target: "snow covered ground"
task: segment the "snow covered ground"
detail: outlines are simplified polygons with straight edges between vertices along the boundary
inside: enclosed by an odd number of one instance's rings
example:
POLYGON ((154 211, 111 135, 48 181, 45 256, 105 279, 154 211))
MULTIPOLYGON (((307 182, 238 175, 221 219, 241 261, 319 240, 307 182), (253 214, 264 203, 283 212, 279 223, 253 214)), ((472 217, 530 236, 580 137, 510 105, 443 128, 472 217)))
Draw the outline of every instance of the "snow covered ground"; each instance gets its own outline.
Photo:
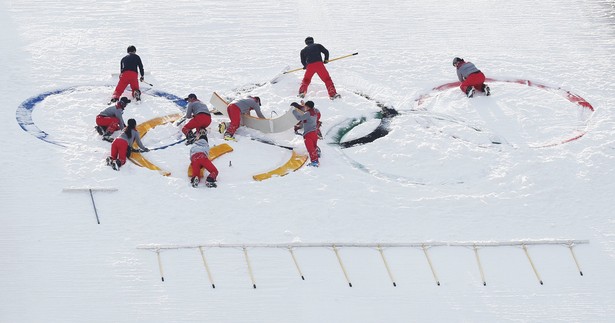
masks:
MULTIPOLYGON (((606 0, 486 1, 323 1, 26 1, 0 2, 2 58, 0 64, 3 145, 0 230, 0 322, 520 322, 610 322, 615 315, 615 224, 612 196, 615 191, 615 77, 612 72, 615 48, 615 2, 606 0), (179 129, 168 123, 150 130, 142 141, 153 150, 143 156, 172 175, 166 176, 130 163, 117 172, 103 164, 110 147, 93 130, 95 116, 105 107, 116 81, 113 76, 128 45, 135 45, 148 73, 142 103, 128 105, 124 116, 141 122, 182 111, 173 98, 195 93, 206 103, 214 90, 228 98, 260 95, 265 116, 281 115, 295 98, 302 72, 285 75, 277 84, 268 82, 286 67, 300 67, 298 54, 307 35, 328 47, 332 58, 356 52, 360 54, 326 65, 343 99, 330 102, 323 84, 316 76, 307 95, 322 112, 323 131, 321 168, 303 167, 290 175, 257 182, 251 176, 277 168, 289 158, 290 150, 250 140, 254 136, 306 152, 301 138, 290 132, 268 135, 242 128, 231 152, 214 161, 220 171, 218 189, 192 188, 186 175, 189 147, 179 142, 179 129), (466 99, 456 87, 439 87, 457 80, 451 61, 457 55, 475 63, 491 79, 492 96, 466 99), (389 134, 367 144, 344 148, 337 144, 366 136, 379 126, 381 105, 400 112, 388 121, 389 134), (480 267, 473 248, 458 243, 507 244, 520 241, 544 243, 512 246, 479 247, 480 267), (64 188, 118 189, 93 193, 99 225, 89 191, 66 192, 64 188), (548 243, 569 239, 589 242, 574 245, 575 260, 568 245, 548 243), (267 248, 262 244, 293 245, 296 264, 287 248, 267 248), (383 248, 389 275, 377 244, 414 244, 383 248), (210 282, 198 245, 203 250, 211 276, 210 282), (300 247, 320 243, 326 247, 300 247)), ((215 117, 209 134, 212 145, 225 143, 215 130, 222 119, 215 117)))

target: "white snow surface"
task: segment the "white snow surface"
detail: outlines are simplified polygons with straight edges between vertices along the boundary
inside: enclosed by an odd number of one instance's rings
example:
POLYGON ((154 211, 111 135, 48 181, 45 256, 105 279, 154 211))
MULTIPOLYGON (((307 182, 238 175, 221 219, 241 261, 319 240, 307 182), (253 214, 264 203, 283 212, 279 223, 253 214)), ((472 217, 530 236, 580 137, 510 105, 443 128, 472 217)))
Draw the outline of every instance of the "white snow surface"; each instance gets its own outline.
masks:
MULTIPOLYGON (((615 166, 615 2, 606 0, 534 1, 267 1, 6 1, 0 2, 2 109, 0 113, 3 144, 0 231, 0 322, 612 322, 615 312, 615 226, 613 201, 615 166), (118 173, 103 164, 111 146, 94 132, 94 120, 110 97, 126 46, 135 45, 148 73, 142 104, 129 103, 124 116, 141 122, 181 111, 175 103, 153 94, 160 91, 182 97, 195 92, 206 104, 213 90, 229 98, 260 95, 266 116, 286 111, 295 97, 303 72, 284 75, 277 84, 267 83, 286 67, 300 67, 299 52, 307 35, 329 48, 331 58, 357 52, 355 56, 326 65, 342 98, 330 102, 323 83, 315 76, 307 96, 322 113, 323 129, 321 168, 303 167, 289 175, 258 182, 251 176, 277 168, 289 158, 291 151, 249 139, 253 135, 306 152, 302 139, 291 131, 267 135, 242 127, 231 152, 214 161, 220 172, 217 189, 192 188, 186 175, 190 148, 182 143, 143 154, 146 158, 172 174, 168 177, 128 162, 118 173), (456 81, 452 60, 456 55, 473 62, 491 79, 492 96, 468 99, 456 88, 433 91, 436 86, 456 81), (574 247, 578 268, 567 244, 528 245, 526 254, 520 245, 479 248, 484 287, 474 249, 446 244, 468 242, 552 241, 559 239, 589 240, 574 247), (379 103, 400 112, 390 120, 389 134, 370 143, 343 149, 334 142, 364 137, 379 125, 379 103), (396 288, 376 247, 338 247, 339 262, 332 244, 425 243, 432 267, 419 247, 386 247, 384 251, 396 288), (49 136, 41 140, 18 124, 21 104, 53 90, 31 109, 33 124, 49 136), (303 281, 287 248, 254 247, 255 244, 323 243, 325 247, 293 248, 303 281), (339 139, 336 130, 363 116, 366 120, 339 139), (595 108, 594 113, 568 99, 566 91, 585 99, 595 108), (99 223, 89 191, 65 192, 66 188, 118 189, 92 192, 99 223), (198 246, 203 247, 215 288, 211 286, 198 246), (214 244, 235 244, 247 248, 218 248, 214 244), (546 87, 532 86, 510 80, 528 80, 546 87), (156 251, 157 245, 186 247, 156 251)), ((168 124, 151 129, 142 139, 150 149, 171 144, 181 138, 178 127, 168 124)), ((208 136, 212 145, 225 143, 216 131, 220 118, 215 116, 208 136)))

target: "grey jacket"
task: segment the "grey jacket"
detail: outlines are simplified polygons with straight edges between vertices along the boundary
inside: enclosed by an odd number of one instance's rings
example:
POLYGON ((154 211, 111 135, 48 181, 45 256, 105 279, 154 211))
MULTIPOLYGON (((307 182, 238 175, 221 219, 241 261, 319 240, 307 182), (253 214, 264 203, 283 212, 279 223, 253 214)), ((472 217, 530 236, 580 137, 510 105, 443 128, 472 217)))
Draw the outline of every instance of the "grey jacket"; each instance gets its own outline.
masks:
POLYGON ((123 114, 124 110, 125 109, 117 108, 117 104, 107 107, 106 109, 99 113, 99 115, 107 117, 114 117, 118 119, 119 121, 120 129, 124 129, 125 125, 123 118, 123 114))
POLYGON ((317 131, 319 118, 320 118, 320 114, 319 109, 313 108, 307 112, 303 112, 297 109, 292 110, 293 114, 297 120, 302 121, 303 127, 303 137, 310 132, 317 131))
POLYGON ((147 148, 141 143, 139 132, 133 128, 132 133, 132 137, 129 139, 125 132, 122 132, 120 136, 117 138, 120 138, 128 142, 128 146, 131 147, 136 140, 138 147, 145 150, 147 148))
POLYGON ((251 109, 255 110, 256 113, 259 118, 265 118, 261 111, 260 106, 255 100, 251 98, 247 98, 247 99, 236 100, 231 103, 231 104, 235 104, 240 110, 242 114, 249 114, 251 109))
POLYGON ((464 81, 469 75, 480 71, 473 63, 469 62, 463 62, 457 66, 457 74, 459 81, 464 81))
POLYGON ((186 116, 186 119, 192 118, 193 116, 198 114, 201 113, 211 114, 206 104, 203 103, 199 100, 188 103, 185 118, 186 116))
POLYGON ((208 157, 209 157, 210 147, 208 141, 204 139, 200 139, 195 141, 190 150, 190 156, 192 159, 192 156, 198 153, 203 153, 208 157))

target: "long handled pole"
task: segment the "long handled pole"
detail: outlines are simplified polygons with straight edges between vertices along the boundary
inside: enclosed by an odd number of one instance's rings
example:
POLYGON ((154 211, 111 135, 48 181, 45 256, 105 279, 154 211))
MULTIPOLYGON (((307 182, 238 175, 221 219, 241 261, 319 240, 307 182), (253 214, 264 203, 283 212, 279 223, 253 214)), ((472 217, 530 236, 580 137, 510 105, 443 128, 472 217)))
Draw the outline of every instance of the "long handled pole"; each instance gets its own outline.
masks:
POLYGON ((377 248, 380 254, 383 261, 388 274, 392 282, 394 287, 396 287, 397 286, 394 278, 387 261, 385 257, 384 252, 380 245, 379 244, 377 248))
POLYGON ((304 276, 299 266, 297 261, 292 247, 287 248, 289 249, 290 253, 297 270, 300 275, 302 280, 305 280, 304 276))
POLYGON ((160 249, 156 250, 158 263, 162 282, 164 282, 164 275, 161 260, 160 253, 160 249))
POLYGON ((475 255, 479 269, 482 282, 483 282, 483 286, 486 286, 486 281, 484 275, 483 269, 478 252, 478 249, 476 245, 473 246, 473 247, 475 255))
MULTIPOLYGON (((332 62, 333 61, 342 59, 357 55, 358 55, 358 52, 354 53, 338 57, 331 59, 328 60, 328 62, 332 62)), ((282 74, 286 74, 298 71, 303 70, 303 66, 302 68, 299 68, 283 72, 282 74)))
POLYGON ((348 283, 349 287, 352 287, 352 283, 350 281, 347 273, 340 256, 338 250, 334 244, 332 247, 334 251, 340 265, 344 275, 348 283))
POLYGON ((533 270, 540 284, 543 285, 543 281, 542 281, 538 272, 530 256, 526 244, 522 245, 522 246, 533 270))
POLYGON ((91 199, 95 214, 96 218, 98 224, 100 224, 99 216, 98 215, 97 210, 93 196, 93 194, 92 189, 89 189, 89 192, 91 199))
POLYGON ((75 188, 63 188, 63 192, 80 192, 85 191, 89 192, 89 193, 96 218, 98 224, 100 224, 100 221, 96 206, 94 197, 93 196, 93 192, 96 191, 108 191, 113 192, 119 190, 116 188, 100 188, 82 187, 79 187, 75 188))
POLYGON ((249 273, 253 286, 254 290, 256 287, 255 280, 253 274, 247 251, 248 250, 244 247, 243 246, 243 250, 249 273))
POLYGON ((181 118, 174 122, 174 125, 177 126, 181 125, 185 120, 186 122, 186 118, 185 115, 181 117, 181 118))
POLYGON ((213 280, 208 264, 206 260, 202 246, 199 246, 199 250, 208 276, 208 277, 213 289, 214 288, 215 290, 215 285, 213 281, 213 280))
POLYGON ((569 244, 569 248, 574 261, 581 276, 583 276, 583 273, 581 269, 578 261, 574 252, 573 248, 573 244, 569 244))
POLYGON ((438 286, 440 286, 440 283, 433 266, 429 255, 427 251, 427 247, 424 245, 422 245, 422 249, 423 249, 425 255, 431 270, 434 278, 438 286))

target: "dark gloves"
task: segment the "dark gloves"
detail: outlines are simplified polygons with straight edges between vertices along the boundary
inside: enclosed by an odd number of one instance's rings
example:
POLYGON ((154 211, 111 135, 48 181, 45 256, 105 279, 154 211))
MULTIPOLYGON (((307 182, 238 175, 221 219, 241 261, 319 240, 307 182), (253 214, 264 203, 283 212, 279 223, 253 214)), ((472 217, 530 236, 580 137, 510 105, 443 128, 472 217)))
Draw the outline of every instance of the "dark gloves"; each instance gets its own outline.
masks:
POLYGON ((140 151, 142 152, 148 152, 151 150, 149 148, 145 148, 140 151))
POLYGON ((290 105, 298 109, 301 109, 302 108, 301 105, 296 102, 292 102, 290 105))
POLYGON ((141 82, 145 81, 144 80, 144 76, 141 76, 140 79, 141 82))
POLYGON ((324 60, 323 63, 326 64, 330 61, 328 60, 324 60))

